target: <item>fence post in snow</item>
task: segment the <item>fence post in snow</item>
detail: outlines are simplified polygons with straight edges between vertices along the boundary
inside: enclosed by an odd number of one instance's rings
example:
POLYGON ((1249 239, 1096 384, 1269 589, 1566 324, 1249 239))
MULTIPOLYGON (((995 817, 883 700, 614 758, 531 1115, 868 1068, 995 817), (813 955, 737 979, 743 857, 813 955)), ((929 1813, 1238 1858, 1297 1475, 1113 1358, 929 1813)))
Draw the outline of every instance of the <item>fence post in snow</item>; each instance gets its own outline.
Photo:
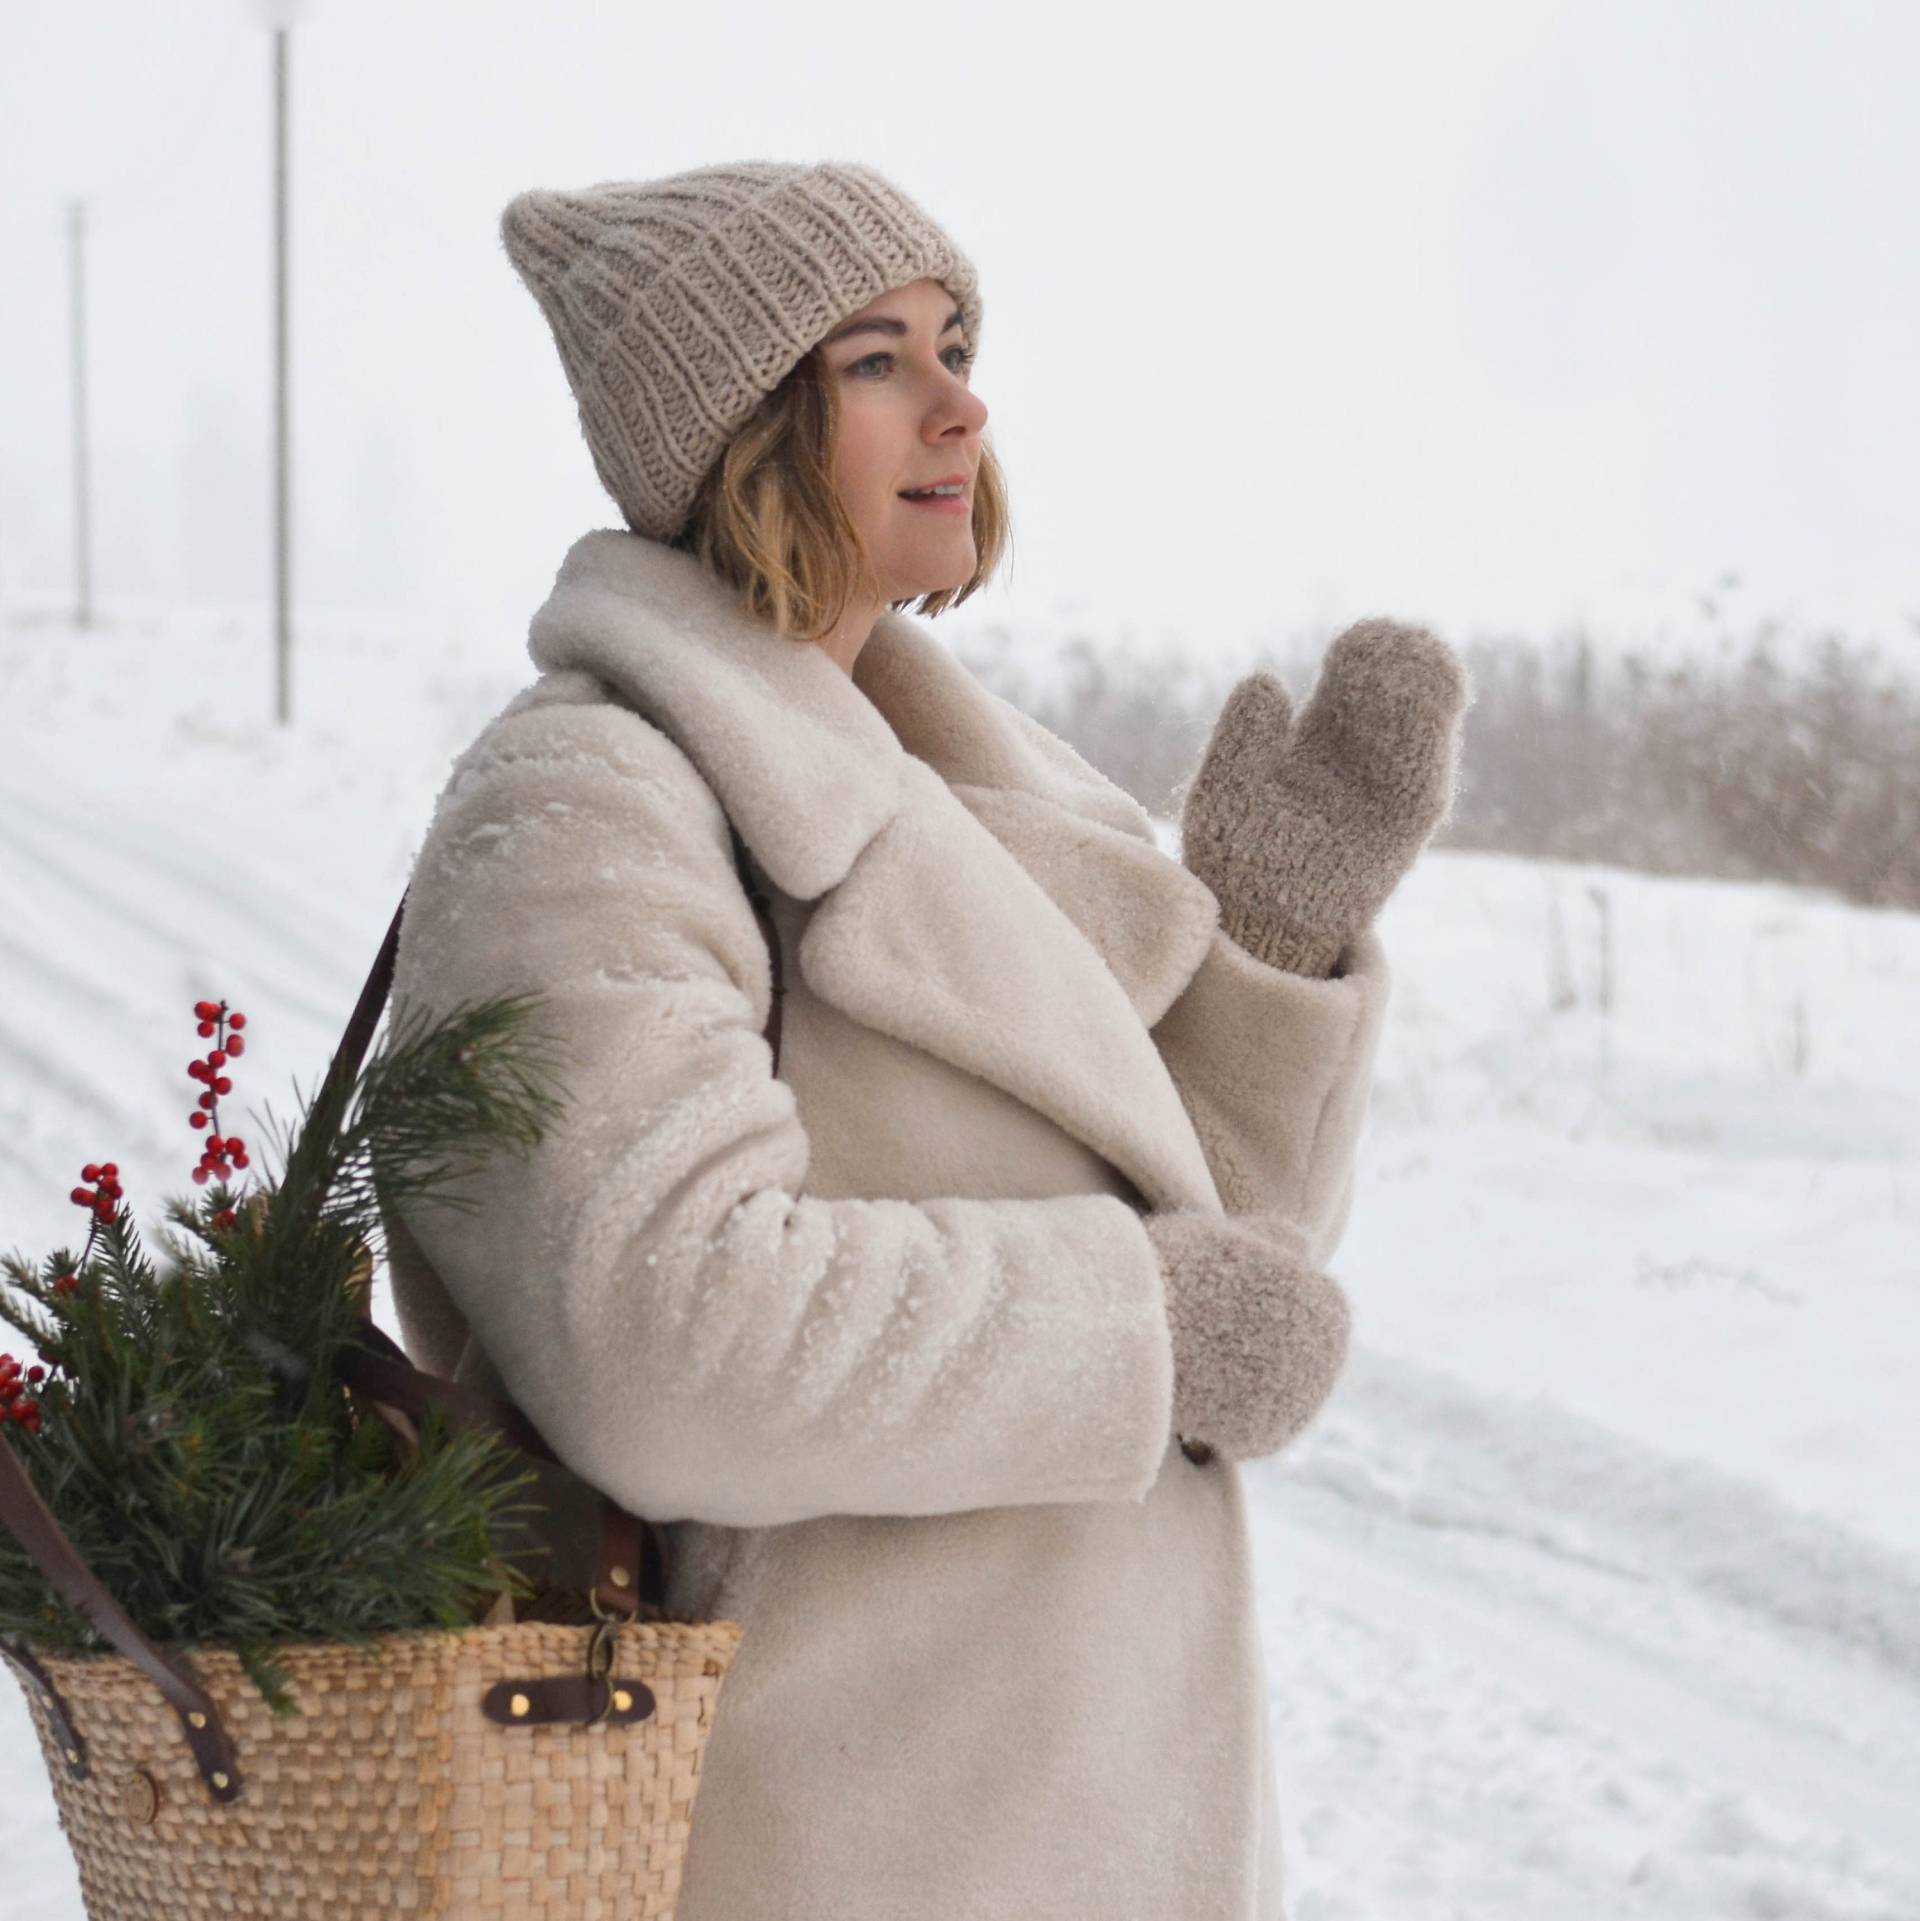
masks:
POLYGON ((1559 888, 1556 877, 1549 875, 1549 1007, 1551 1012, 1565 1012, 1577 1004, 1577 995, 1572 977, 1559 888))
POLYGON ((1587 890, 1596 907, 1599 919, 1599 974, 1597 1002, 1600 1015, 1601 1068, 1604 1075, 1610 1066, 1610 1018, 1614 1003, 1613 945, 1610 895, 1606 887, 1595 884, 1587 890))

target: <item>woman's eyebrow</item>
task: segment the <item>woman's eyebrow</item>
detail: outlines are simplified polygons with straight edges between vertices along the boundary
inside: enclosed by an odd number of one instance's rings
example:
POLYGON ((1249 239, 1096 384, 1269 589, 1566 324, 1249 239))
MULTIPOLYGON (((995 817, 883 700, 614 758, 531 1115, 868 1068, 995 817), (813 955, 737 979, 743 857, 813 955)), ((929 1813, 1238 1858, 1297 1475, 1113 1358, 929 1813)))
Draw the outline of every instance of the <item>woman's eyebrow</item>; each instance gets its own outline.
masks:
MULTIPOLYGON (((878 331, 897 336, 904 336, 910 331, 906 322, 890 317, 871 317, 852 322, 826 336, 821 344, 829 344, 864 331, 878 331)), ((963 320, 962 310, 956 307, 943 325, 942 333, 951 330, 963 320)))

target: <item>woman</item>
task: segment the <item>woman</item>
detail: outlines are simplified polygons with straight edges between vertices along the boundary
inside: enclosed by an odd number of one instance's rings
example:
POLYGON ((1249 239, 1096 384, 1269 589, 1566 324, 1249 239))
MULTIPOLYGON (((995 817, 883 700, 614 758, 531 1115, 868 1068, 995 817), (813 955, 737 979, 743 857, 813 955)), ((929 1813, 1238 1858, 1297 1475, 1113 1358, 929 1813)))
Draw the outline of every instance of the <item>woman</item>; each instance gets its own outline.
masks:
MULTIPOLYGON (((1143 809, 1054 736, 980 686, 918 622, 979 588, 1005 542, 1005 494, 970 373, 982 312, 971 264, 915 204, 866 167, 755 162, 513 201, 502 234, 552 327, 598 470, 627 524, 577 541, 530 629, 538 675, 459 757, 417 861, 395 973, 394 1013, 531 988, 570 1060, 568 1116, 535 1151, 489 1168, 471 1214, 422 1205, 391 1225, 395 1302, 416 1363, 513 1397, 590 1490, 668 1527, 667 1615, 744 1623, 707 1750, 676 1921, 1281 1917, 1282 1856, 1239 1461, 1279 1450, 1327 1399, 1346 1353, 1347 1306, 1321 1266, 1343 1231, 1388 975, 1370 920, 1448 803, 1462 676, 1431 634, 1369 621, 1341 636, 1296 729, 1276 680, 1252 675, 1228 702, 1186 804, 1186 867, 1160 853, 1143 809), (771 958, 731 851, 730 822, 770 908, 785 978, 778 1077, 766 1042, 771 958), (953 505, 912 497, 951 481, 953 505)), ((590 1542, 592 1506, 558 1528, 563 1552, 590 1542)))

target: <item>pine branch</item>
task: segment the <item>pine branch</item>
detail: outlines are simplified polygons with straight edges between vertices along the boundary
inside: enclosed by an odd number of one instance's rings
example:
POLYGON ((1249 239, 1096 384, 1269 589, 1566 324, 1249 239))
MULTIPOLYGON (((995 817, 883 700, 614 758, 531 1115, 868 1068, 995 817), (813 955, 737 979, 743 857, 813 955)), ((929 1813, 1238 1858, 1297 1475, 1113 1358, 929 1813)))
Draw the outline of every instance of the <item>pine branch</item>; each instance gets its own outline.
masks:
MULTIPOLYGON (((366 1643, 380 1634, 466 1625, 500 1592, 528 1599, 536 1582, 499 1553, 502 1532, 543 1505, 513 1498, 539 1478, 500 1436, 458 1427, 430 1408, 409 1451, 386 1421, 359 1411, 335 1374, 335 1357, 364 1321, 366 1266, 380 1234, 382 1205, 442 1190, 498 1152, 536 1141, 563 1101, 551 1088, 555 1055, 528 1030, 535 995, 464 1006, 431 1027, 417 1020, 397 1030, 355 1076, 329 1075, 286 1143, 282 1174, 249 1196, 218 1184, 194 1203, 170 1199, 156 1268, 124 1203, 99 1220, 81 1257, 62 1250, 38 1267, 7 1258, 0 1313, 49 1360, 32 1433, 0 1420, 0 1430, 81 1553, 143 1631, 160 1643, 231 1645, 276 1713, 292 1705, 273 1647, 298 1639, 366 1643)), ((0 1530, 0 1629, 54 1653, 104 1652, 110 1644, 50 1587, 9 1533, 0 1530)))

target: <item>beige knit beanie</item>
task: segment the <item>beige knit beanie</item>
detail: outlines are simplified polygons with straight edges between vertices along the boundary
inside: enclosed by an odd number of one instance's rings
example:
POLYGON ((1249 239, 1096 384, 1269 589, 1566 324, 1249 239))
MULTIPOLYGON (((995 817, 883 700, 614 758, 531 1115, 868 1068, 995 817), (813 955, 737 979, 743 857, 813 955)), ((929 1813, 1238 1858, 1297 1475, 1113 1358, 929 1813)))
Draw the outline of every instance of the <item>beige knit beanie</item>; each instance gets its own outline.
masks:
POLYGON ((759 403, 827 332, 878 295, 923 277, 941 280, 962 311, 968 344, 977 351, 982 313, 974 267, 950 238, 905 194, 864 164, 750 161, 702 167, 648 181, 603 183, 580 191, 525 191, 504 208, 499 227, 510 261, 537 299, 552 329, 599 477, 636 533, 667 540, 680 530, 709 467, 759 403))

